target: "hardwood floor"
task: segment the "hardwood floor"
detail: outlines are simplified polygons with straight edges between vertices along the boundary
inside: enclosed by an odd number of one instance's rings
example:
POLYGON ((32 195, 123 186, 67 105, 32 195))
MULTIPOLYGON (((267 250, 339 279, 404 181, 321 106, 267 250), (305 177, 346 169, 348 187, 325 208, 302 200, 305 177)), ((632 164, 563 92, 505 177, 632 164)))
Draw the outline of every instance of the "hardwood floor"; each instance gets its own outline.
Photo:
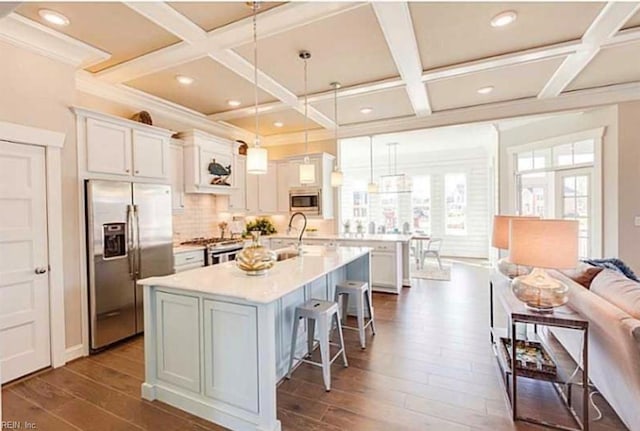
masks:
MULTIPOLYGON (((291 380, 283 382, 278 389, 278 415, 285 431, 384 431, 407 430, 468 431, 536 430, 542 428, 522 423, 512 424, 489 341, 488 330, 488 314, 487 269, 455 263, 451 283, 417 279, 414 288, 404 290, 400 296, 375 294, 377 336, 367 339, 367 350, 361 350, 355 331, 345 331, 349 368, 343 368, 338 360, 332 368, 332 392, 324 392, 320 369, 304 364, 295 371, 291 380)), ((38 429, 47 431, 68 430, 223 430, 220 427, 159 402, 146 402, 139 395, 144 371, 142 338, 116 346, 104 353, 75 361, 60 369, 50 370, 3 388, 3 420, 36 422, 38 429)), ((522 414, 537 415, 543 414, 556 421, 567 421, 566 414, 549 385, 523 380, 520 389, 522 414)), ((602 398, 596 396, 595 401, 605 412, 603 420, 592 423, 592 431, 626 430, 602 398)))

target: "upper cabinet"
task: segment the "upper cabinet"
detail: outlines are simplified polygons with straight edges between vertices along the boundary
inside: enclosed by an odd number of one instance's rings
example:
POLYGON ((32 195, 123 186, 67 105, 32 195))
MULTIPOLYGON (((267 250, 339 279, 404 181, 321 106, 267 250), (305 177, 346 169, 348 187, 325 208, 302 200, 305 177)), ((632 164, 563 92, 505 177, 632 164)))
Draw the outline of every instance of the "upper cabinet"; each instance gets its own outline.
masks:
POLYGON ((234 180, 240 172, 236 172, 234 157, 234 145, 232 141, 214 136, 197 130, 180 133, 179 137, 185 142, 184 149, 184 176, 186 193, 204 193, 230 195, 235 187, 234 180), (231 168, 230 176, 217 176, 210 173, 209 166, 213 161, 225 168, 231 168), (213 181, 218 178, 222 184, 217 184, 213 181))
POLYGON ((80 170, 84 172, 86 177, 125 178, 136 181, 168 181, 170 164, 169 157, 169 140, 173 132, 167 130, 104 114, 79 108, 73 108, 77 116, 78 140, 78 150, 80 170))
POLYGON ((277 207, 279 212, 289 212, 289 192, 293 189, 319 189, 321 196, 321 215, 312 217, 327 219, 334 219, 334 190, 331 184, 331 173, 333 169, 335 157, 327 153, 317 153, 315 154, 309 154, 309 162, 315 166, 315 182, 308 184, 303 184, 300 182, 299 167, 304 161, 304 156, 300 156, 290 157, 284 160, 279 161, 278 166, 277 186, 278 190, 277 207))
POLYGON ((170 143, 170 164, 169 175, 172 192, 172 208, 174 212, 180 212, 184 210, 184 173, 183 150, 183 142, 173 138, 170 143))

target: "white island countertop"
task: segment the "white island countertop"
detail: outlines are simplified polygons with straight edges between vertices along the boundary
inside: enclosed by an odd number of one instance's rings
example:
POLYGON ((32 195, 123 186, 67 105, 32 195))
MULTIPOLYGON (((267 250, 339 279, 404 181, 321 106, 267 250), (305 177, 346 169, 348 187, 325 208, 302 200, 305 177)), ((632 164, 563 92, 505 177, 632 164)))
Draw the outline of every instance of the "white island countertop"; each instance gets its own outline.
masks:
MULTIPOLYGON (((354 234, 322 234, 318 233, 316 234, 307 234, 303 236, 303 240, 312 240, 316 239, 321 240, 360 241, 371 241, 394 242, 400 242, 404 243, 409 242, 412 238, 412 234, 354 234)), ((298 235, 281 235, 275 234, 264 238, 281 239, 289 239, 297 241, 298 235)))
POLYGON ((371 249, 367 247, 340 247, 333 249, 316 246, 304 246, 302 255, 278 262, 274 266, 267 274, 260 276, 248 276, 236 266, 235 262, 231 262, 190 270, 176 274, 162 277, 152 277, 138 281, 138 284, 184 290, 224 296, 254 303, 269 303, 277 300, 306 284, 343 266, 369 253, 371 249))

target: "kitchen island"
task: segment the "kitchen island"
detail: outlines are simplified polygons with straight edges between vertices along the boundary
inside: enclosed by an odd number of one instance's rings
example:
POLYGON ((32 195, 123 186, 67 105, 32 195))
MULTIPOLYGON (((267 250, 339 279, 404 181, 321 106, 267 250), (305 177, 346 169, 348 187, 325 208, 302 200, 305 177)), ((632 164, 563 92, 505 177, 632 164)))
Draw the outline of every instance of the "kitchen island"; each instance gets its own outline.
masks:
MULTIPOLYGON (((364 247, 339 247, 335 249, 313 246, 305 246, 302 255, 278 262, 265 276, 247 276, 231 262, 187 271, 166 277, 155 277, 139 281, 144 287, 145 345, 145 381, 142 386, 142 397, 148 400, 158 400, 234 430, 276 431, 281 429, 276 413, 276 384, 287 374, 295 307, 312 298, 332 300, 336 284, 347 279, 370 281, 371 265, 371 249, 364 247)), ((306 324, 301 324, 297 335, 299 339, 297 357, 306 354, 306 324)))
MULTIPOLYGON (((413 235, 407 234, 324 234, 317 233, 303 236, 303 243, 310 245, 372 247, 372 290, 379 292, 399 294, 403 286, 411 288, 410 269, 410 242, 413 235)), ((271 244, 271 248, 275 249, 289 245, 298 241, 297 236, 279 235, 268 236, 271 244)))

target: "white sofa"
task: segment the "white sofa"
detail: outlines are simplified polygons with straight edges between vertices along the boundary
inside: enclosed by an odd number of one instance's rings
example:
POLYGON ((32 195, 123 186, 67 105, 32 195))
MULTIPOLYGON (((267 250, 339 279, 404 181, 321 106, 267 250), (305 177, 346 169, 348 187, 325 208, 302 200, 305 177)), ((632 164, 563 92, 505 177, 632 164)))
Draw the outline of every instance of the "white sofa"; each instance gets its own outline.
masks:
MULTIPOLYGON (((553 274, 570 285, 569 305, 589 320, 589 372, 591 380, 631 431, 640 431, 640 284, 632 281, 614 271, 605 269, 596 276, 588 289, 559 273, 553 274)), ((552 331, 577 362, 581 357, 581 335, 576 331, 556 328, 552 331)))

